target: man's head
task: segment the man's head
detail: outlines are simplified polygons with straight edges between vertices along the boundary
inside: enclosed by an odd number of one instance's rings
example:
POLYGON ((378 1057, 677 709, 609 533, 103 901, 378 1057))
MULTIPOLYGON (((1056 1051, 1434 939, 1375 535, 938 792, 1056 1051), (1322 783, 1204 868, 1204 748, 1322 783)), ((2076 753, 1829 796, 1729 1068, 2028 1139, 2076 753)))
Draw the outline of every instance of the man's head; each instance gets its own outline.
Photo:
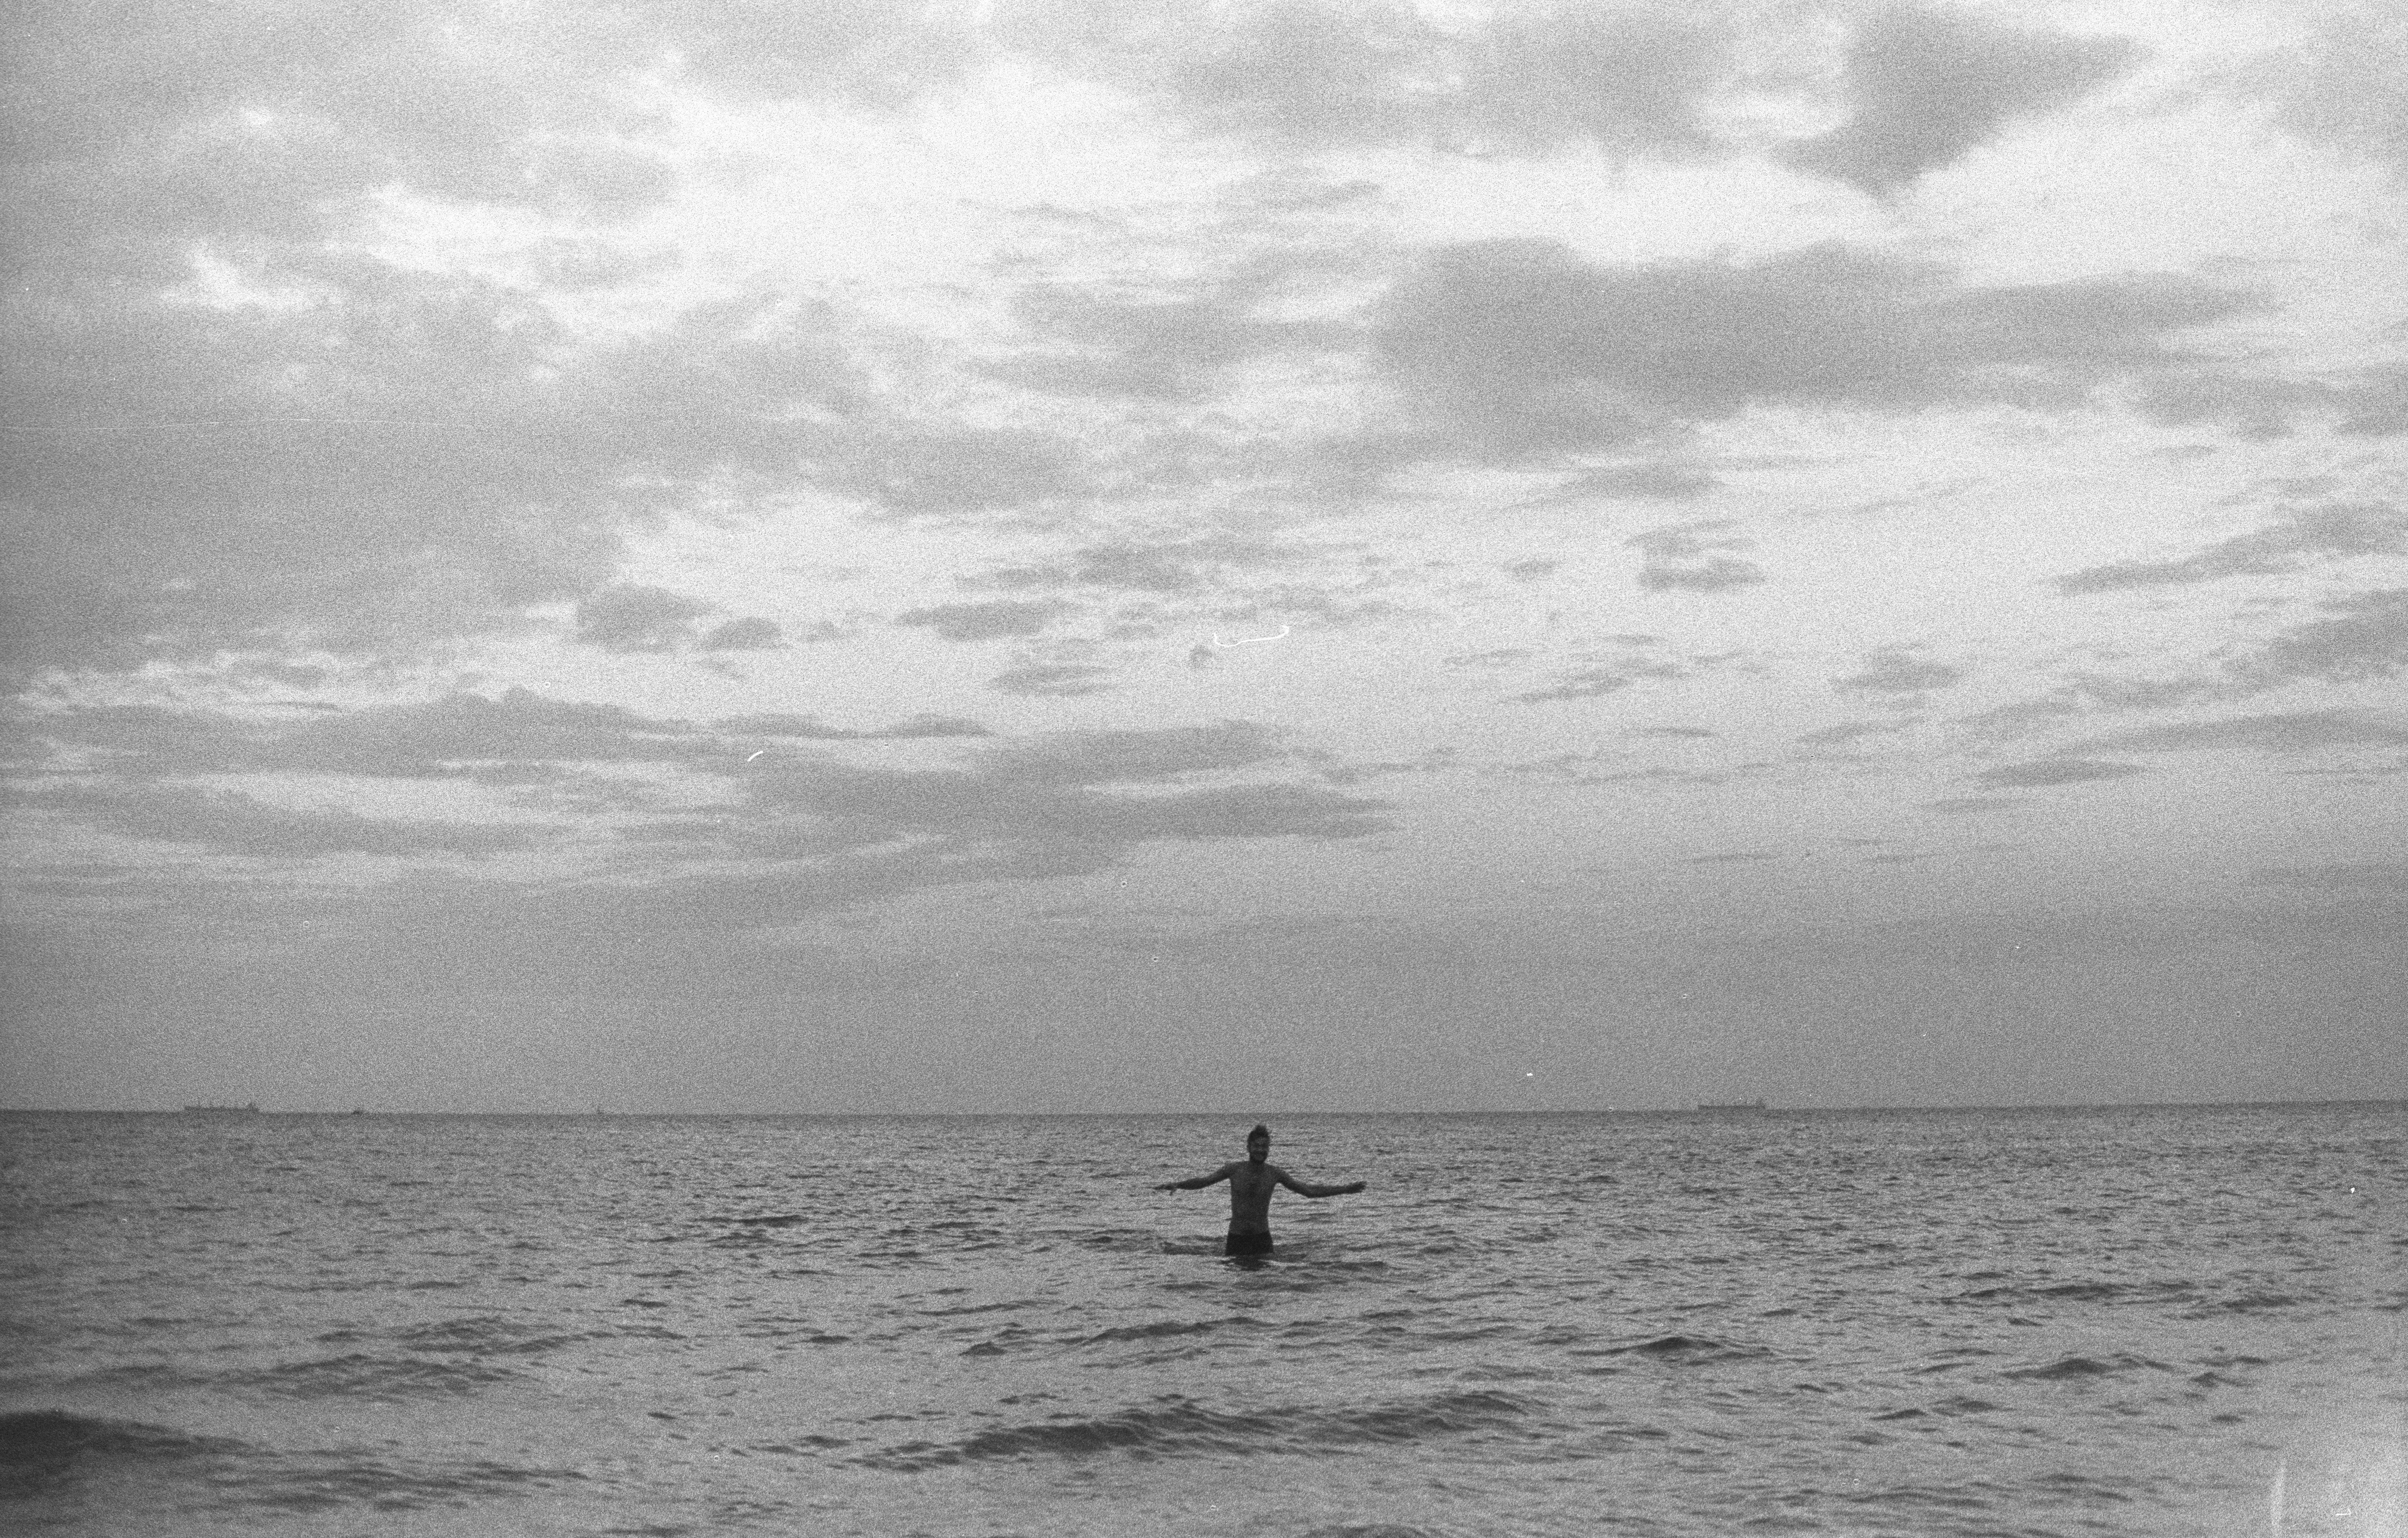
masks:
POLYGON ((1256 1163, 1264 1162, 1267 1158, 1270 1144, 1270 1133, 1267 1126, 1258 1124, 1247 1134, 1246 1144, 1249 1159, 1256 1163))

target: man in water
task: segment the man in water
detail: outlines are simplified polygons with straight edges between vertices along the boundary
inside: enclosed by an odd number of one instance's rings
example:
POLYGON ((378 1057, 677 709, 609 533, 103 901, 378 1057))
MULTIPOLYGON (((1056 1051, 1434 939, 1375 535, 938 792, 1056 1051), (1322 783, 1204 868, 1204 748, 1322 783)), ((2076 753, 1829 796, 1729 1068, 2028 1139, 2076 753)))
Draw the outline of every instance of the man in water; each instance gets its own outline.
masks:
POLYGON ((1226 1164, 1210 1174, 1162 1184, 1161 1191, 1204 1188, 1226 1179, 1231 1183, 1231 1219, 1224 1252, 1232 1258, 1269 1255, 1274 1247, 1267 1215, 1274 1187, 1282 1186, 1312 1200, 1364 1191, 1365 1182, 1325 1186, 1298 1182, 1283 1169, 1267 1163, 1271 1136, 1267 1127, 1257 1124, 1247 1136, 1247 1160, 1226 1164))

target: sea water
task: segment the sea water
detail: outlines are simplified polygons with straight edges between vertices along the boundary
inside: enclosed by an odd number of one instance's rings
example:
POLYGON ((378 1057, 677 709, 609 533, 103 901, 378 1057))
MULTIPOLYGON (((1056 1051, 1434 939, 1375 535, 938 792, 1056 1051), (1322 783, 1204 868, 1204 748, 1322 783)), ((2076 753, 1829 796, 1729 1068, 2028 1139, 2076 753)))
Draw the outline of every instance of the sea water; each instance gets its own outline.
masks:
POLYGON ((1570 1534, 2408 1534, 2408 1105, 1629 1115, 1277 1116, 1274 1158, 1307 1182, 1369 1181, 1362 1196, 1274 1201, 1277 1256, 1250 1267, 1220 1257, 1227 1189, 1153 1190, 1240 1156, 1247 1117, 771 1118, 13 1114, 2 1118, 7 1236, 0 1273, 0 1529, 116 1534, 1252 1534, 1330 1538, 1570 1534))

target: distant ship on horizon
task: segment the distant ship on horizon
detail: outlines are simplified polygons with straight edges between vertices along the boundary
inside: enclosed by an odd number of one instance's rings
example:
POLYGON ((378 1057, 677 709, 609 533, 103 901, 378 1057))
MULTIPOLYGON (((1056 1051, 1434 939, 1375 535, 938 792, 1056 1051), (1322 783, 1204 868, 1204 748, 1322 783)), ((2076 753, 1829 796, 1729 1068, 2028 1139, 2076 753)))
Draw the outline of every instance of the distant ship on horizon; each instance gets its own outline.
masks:
POLYGON ((189 1104, 182 1107, 182 1114, 199 1115, 246 1115, 262 1114, 257 1101, 242 1105, 211 1105, 189 1104))
POLYGON ((1699 1112, 1765 1112, 1768 1108, 1766 1100, 1759 1099, 1751 1101, 1742 1102, 1701 1102, 1697 1106, 1699 1112))

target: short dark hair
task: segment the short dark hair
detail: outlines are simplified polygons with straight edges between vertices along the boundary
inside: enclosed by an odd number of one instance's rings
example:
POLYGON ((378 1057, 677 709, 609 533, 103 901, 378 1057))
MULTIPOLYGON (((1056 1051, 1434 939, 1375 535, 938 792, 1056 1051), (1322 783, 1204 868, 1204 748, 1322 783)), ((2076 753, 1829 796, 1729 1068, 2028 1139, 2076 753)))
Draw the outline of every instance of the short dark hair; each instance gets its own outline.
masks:
POLYGON ((1251 1142, 1254 1137, 1259 1136, 1268 1139, 1270 1135, 1268 1128, 1265 1125, 1257 1123, 1247 1135, 1246 1141, 1251 1142))

